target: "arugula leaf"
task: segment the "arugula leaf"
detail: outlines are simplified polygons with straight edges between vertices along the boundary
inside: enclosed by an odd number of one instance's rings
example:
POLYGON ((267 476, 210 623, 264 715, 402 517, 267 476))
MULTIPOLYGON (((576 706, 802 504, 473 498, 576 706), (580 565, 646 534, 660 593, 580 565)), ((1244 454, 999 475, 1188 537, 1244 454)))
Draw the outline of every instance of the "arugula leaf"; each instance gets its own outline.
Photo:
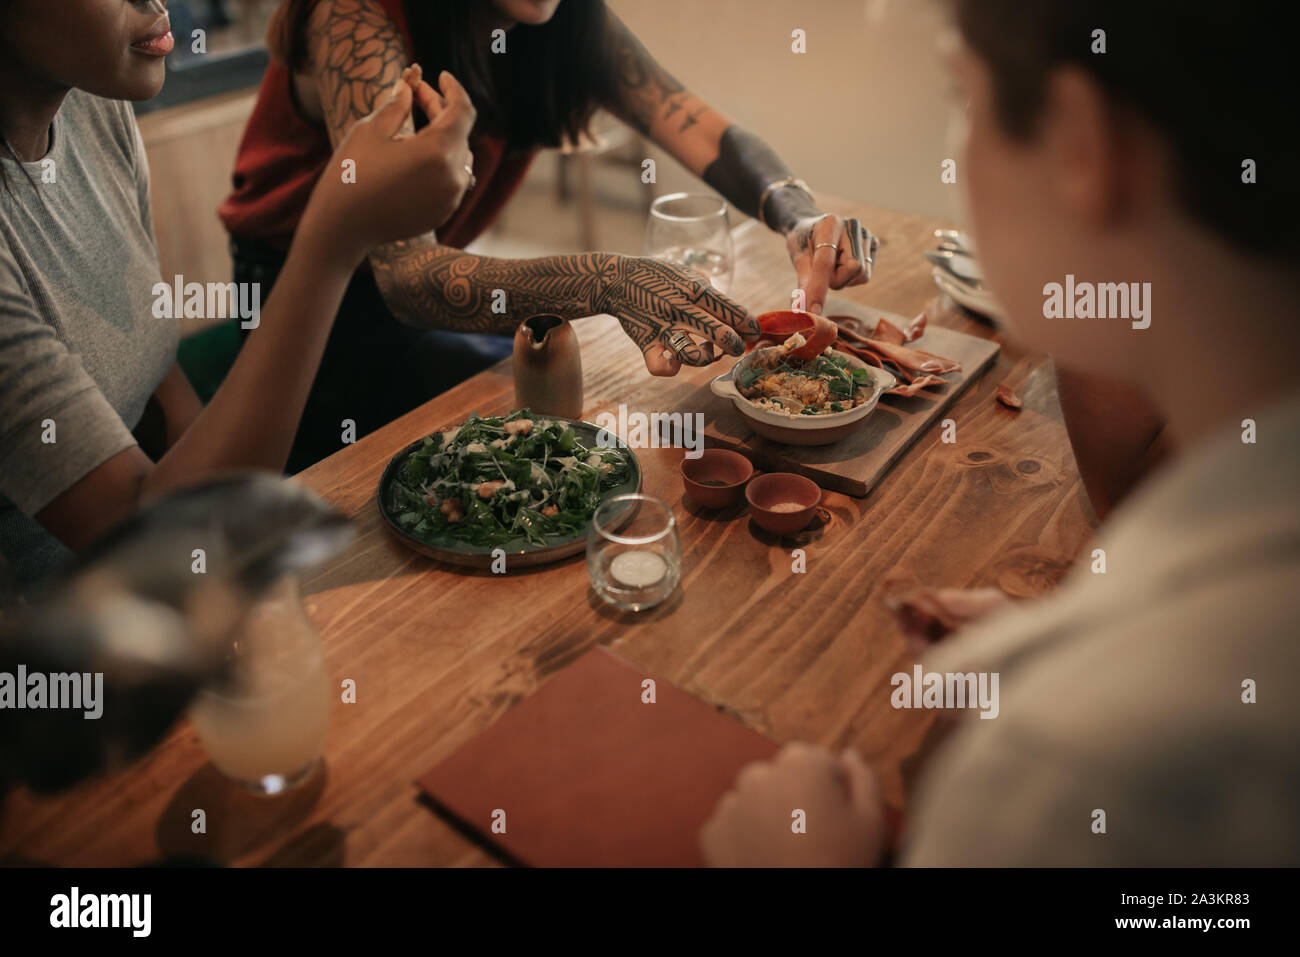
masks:
POLYGON ((481 417, 474 413, 444 441, 441 432, 426 438, 399 469, 389 498, 397 523, 417 534, 432 532, 469 544, 492 547, 522 540, 543 546, 548 536, 579 533, 591 517, 604 492, 624 482, 631 469, 629 455, 618 449, 588 450, 566 423, 536 417, 528 409, 519 409, 501 417, 481 417), (535 422, 527 437, 506 433, 504 423, 526 418, 535 422), (449 499, 458 499, 462 520, 450 523, 439 506, 449 499), (505 482, 489 499, 479 498, 476 488, 485 481, 505 482), (541 509, 554 506, 557 514, 543 515, 541 509), (425 493, 431 493, 435 504, 428 503, 425 493))

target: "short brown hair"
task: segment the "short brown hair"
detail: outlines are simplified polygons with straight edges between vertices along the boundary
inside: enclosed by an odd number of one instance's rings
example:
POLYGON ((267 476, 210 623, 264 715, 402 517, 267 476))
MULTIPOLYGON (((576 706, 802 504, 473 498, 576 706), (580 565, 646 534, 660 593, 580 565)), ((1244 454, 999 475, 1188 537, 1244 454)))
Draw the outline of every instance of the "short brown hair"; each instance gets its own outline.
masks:
POLYGON ((1294 227, 1300 211, 1300 187, 1296 180, 1297 135, 1291 34, 1267 4, 1246 0, 955 0, 957 24, 967 44, 991 68, 997 120, 1008 134, 1021 139, 1033 136, 1044 101, 1048 73, 1058 66, 1075 65, 1090 73, 1116 103, 1134 111, 1168 140, 1177 162, 1176 192, 1184 207, 1197 219, 1241 249, 1272 258, 1300 262, 1300 232, 1294 227), (1243 183, 1244 161, 1255 161, 1257 183, 1243 183), (1105 52, 1094 52, 1097 30, 1104 31, 1105 52))

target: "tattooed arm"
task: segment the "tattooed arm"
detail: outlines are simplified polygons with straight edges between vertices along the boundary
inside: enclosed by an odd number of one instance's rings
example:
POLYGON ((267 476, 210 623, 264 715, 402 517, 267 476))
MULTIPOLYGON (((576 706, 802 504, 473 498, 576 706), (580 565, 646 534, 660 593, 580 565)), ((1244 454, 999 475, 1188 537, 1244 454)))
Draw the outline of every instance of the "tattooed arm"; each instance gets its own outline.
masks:
MULTIPOLYGON (((657 143, 746 214, 757 217, 759 197, 768 183, 793 175, 789 169, 761 139, 730 122, 671 76, 612 12, 608 14, 615 83, 610 110, 657 143)), ((765 203, 764 213, 768 225, 784 234, 792 230, 800 219, 821 214, 811 196, 798 189, 776 190, 765 203)))
POLYGON ((674 376, 682 364, 707 366, 724 352, 740 356, 746 347, 738 330, 749 338, 758 335, 758 326, 746 311, 687 270, 653 259, 598 252, 515 260, 475 255, 437 244, 431 235, 376 248, 369 257, 386 304, 403 321, 463 331, 513 332, 523 316, 547 312, 573 319, 596 314, 612 314, 641 351, 651 374, 674 376), (670 341, 676 332, 685 332, 690 340, 670 341))
POLYGON ((440 327, 511 332, 525 315, 547 313, 573 318, 605 313, 617 316, 625 332, 643 352, 648 369, 656 375, 674 375, 681 364, 708 365, 722 352, 740 355, 745 345, 737 330, 757 335, 757 327, 745 311, 689 272, 658 260, 605 253, 591 253, 517 260, 478 256, 440 246, 424 238, 405 243, 395 243, 371 259, 387 303, 400 315, 437 319, 440 327), (670 347, 669 338, 676 330, 688 333, 692 341, 670 347), (503 298, 508 315, 494 314, 493 302, 503 298))
MULTIPOLYGON (((655 260, 596 253, 516 260, 479 256, 439 244, 433 232, 375 248, 368 254, 381 294, 394 315, 407 323, 462 331, 510 333, 527 314, 550 313, 572 318, 601 313, 612 313, 644 354, 647 366, 654 375, 674 375, 682 363, 705 366, 723 351, 739 355, 745 347, 736 330, 755 336, 758 328, 746 312, 688 272, 655 260), (670 337, 680 330, 692 338, 668 347, 670 337)), ((308 24, 313 82, 332 141, 338 141, 359 117, 366 115, 376 97, 400 76, 410 57, 397 26, 373 0, 327 0, 316 7, 308 24)))
MULTIPOLYGON (((612 12, 608 14, 608 47, 612 52, 614 83, 608 108, 663 148, 740 210, 757 217, 765 187, 792 175, 789 169, 762 139, 730 122, 670 75, 612 12)), ((786 237, 787 247, 806 298, 806 309, 818 313, 824 304, 826 290, 865 282, 870 276, 876 243, 874 237, 855 220, 822 213, 811 196, 799 188, 787 187, 770 191, 761 210, 766 224, 786 237)))

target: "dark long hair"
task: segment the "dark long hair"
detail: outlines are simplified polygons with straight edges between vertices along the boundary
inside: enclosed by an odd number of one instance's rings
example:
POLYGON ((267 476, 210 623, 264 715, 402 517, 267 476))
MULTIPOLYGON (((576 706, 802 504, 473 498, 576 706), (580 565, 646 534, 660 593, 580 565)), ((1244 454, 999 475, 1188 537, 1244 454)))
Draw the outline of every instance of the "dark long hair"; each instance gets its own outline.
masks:
MULTIPOLYGON (((483 24, 482 8, 490 0, 401 0, 413 42, 413 56, 431 79, 445 68, 465 86, 478 112, 478 129, 504 136, 512 149, 525 149, 576 140, 586 131, 593 112, 608 98, 614 73, 605 38, 607 12, 604 0, 562 0, 549 22, 536 26, 521 24, 507 32, 505 56, 491 53, 492 38, 483 24)), ((294 70, 302 70, 309 56, 305 27, 317 0, 284 0, 271 24, 268 41, 272 54, 294 70)))

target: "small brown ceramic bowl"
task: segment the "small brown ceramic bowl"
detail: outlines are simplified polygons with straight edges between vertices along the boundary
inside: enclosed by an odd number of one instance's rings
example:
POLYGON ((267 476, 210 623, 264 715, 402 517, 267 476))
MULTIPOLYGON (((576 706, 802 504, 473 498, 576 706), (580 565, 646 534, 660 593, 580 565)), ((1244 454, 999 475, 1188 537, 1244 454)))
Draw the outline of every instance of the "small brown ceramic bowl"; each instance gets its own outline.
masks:
POLYGON ((753 520, 762 528, 777 535, 788 535, 802 530, 810 523, 821 500, 821 489, 809 479, 790 473, 773 472, 762 475, 752 480, 746 489, 746 496, 751 508, 753 520))
POLYGON ((749 460, 739 453, 720 449, 705 449, 699 458, 684 458, 681 465, 681 471, 686 492, 699 504, 707 508, 723 508, 737 501, 741 489, 753 474, 753 467, 749 460))

